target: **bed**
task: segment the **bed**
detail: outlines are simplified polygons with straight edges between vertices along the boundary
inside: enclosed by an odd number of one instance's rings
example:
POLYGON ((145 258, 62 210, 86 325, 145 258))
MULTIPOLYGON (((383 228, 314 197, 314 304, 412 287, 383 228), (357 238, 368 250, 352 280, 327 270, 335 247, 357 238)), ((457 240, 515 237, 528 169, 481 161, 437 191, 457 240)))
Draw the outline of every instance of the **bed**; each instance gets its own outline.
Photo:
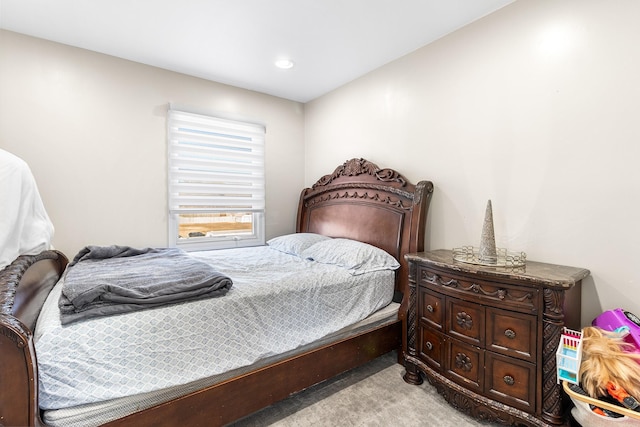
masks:
MULTIPOLYGON (((104 423, 109 426, 140 425, 225 425, 278 401, 296 392, 346 371, 393 350, 398 350, 400 361, 406 346, 406 319, 408 304, 408 272, 404 254, 423 250, 426 233, 426 217, 433 186, 428 180, 413 184, 394 169, 383 169, 364 159, 351 159, 317 181, 313 186, 302 191, 297 214, 296 233, 317 235, 362 242, 383 250, 396 259, 400 266, 391 273, 393 302, 365 319, 289 351, 263 358, 250 365, 217 376, 215 381, 194 381, 190 390, 166 395, 159 400, 104 423)), ((20 256, 0 273, 0 425, 46 425, 40 403, 45 397, 40 395, 38 349, 33 336, 45 302, 63 274, 68 263, 67 256, 52 249, 36 255, 20 256)), ((367 278, 359 286, 371 286, 367 278)), ((153 336, 144 337, 153 341, 153 336)))

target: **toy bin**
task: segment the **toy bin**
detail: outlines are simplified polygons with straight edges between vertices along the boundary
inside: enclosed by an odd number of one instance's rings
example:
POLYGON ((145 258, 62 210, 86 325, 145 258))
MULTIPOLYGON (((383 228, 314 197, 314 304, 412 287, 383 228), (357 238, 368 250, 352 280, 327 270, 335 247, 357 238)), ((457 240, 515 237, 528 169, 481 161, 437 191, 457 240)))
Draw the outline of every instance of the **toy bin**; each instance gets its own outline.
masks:
POLYGON ((571 414, 575 420, 583 427, 636 427, 640 426, 640 412, 636 412, 629 409, 593 398, 589 396, 578 386, 573 385, 566 381, 563 381, 563 389, 571 399, 575 406, 571 410, 571 414), (590 404, 605 410, 617 413, 620 417, 616 418, 598 414, 591 409, 590 404))

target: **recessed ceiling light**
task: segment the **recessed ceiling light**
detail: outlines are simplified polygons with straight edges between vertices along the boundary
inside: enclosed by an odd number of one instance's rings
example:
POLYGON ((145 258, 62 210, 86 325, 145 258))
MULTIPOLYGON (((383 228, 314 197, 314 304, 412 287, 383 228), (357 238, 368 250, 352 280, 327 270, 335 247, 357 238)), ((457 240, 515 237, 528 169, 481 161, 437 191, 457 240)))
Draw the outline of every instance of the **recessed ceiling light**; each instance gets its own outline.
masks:
POLYGON ((292 60, 286 59, 280 59, 275 62, 276 67, 283 69, 289 69, 293 67, 294 66, 294 62, 292 60))

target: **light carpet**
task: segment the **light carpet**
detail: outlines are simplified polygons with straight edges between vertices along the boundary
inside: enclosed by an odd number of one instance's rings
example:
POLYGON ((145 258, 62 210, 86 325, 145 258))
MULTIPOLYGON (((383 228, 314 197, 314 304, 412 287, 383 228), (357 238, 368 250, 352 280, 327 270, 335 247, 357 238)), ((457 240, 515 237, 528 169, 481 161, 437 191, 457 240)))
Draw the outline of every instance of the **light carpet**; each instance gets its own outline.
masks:
POLYGON ((490 424, 473 419, 449 405, 426 380, 421 386, 407 384, 402 378, 405 369, 397 362, 397 352, 391 352, 355 369, 293 395, 286 399, 251 415, 233 424, 232 427, 261 427, 265 426, 286 427, 313 426, 397 426, 486 427, 490 424))

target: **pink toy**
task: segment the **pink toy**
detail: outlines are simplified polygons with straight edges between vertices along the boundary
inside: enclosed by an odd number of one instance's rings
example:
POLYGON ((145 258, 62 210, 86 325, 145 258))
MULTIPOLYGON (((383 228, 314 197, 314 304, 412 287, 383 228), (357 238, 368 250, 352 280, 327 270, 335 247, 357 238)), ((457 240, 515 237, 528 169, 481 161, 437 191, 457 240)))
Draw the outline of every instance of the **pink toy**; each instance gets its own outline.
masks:
POLYGON ((628 343, 632 344, 635 348, 634 352, 640 353, 640 318, 632 313, 620 308, 604 312, 593 320, 592 325, 593 326, 609 331, 616 331, 625 334, 624 339, 628 343))

